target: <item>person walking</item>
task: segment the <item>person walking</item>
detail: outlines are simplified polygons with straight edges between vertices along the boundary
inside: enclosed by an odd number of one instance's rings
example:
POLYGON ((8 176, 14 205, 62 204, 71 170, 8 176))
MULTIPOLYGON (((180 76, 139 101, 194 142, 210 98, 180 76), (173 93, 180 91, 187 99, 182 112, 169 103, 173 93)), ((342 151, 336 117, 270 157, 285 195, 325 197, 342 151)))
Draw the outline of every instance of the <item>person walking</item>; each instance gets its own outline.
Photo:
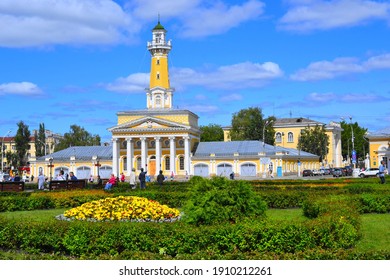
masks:
POLYGON ((136 187, 136 181, 135 168, 132 168, 132 171, 130 172, 129 181, 131 189, 135 189, 136 187))
POLYGON ((165 175, 164 177, 163 172, 161 169, 159 172, 159 175, 157 177, 157 181, 159 186, 162 187, 163 183, 165 179, 165 175))
POLYGON ((39 190, 43 190, 44 188, 45 179, 46 179, 42 172, 41 172, 38 177, 38 188, 39 190))
POLYGON ((138 177, 140 181, 140 189, 146 189, 146 176, 147 172, 143 170, 145 169, 141 168, 141 171, 138 177))
POLYGON ((385 184, 385 173, 386 167, 383 160, 382 160, 380 165, 379 168, 379 175, 381 182, 381 184, 385 184))

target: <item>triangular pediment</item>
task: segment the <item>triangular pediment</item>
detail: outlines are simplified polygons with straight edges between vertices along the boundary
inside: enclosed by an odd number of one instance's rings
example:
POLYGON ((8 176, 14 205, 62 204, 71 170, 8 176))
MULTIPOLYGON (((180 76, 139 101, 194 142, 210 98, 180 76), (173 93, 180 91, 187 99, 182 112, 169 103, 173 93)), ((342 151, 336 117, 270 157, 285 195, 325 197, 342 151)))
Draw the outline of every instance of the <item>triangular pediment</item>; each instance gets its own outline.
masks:
POLYGON ((128 122, 107 129, 112 132, 135 131, 142 131, 149 130, 147 131, 166 130, 186 130, 190 129, 190 126, 179 123, 158 118, 149 116, 128 122))

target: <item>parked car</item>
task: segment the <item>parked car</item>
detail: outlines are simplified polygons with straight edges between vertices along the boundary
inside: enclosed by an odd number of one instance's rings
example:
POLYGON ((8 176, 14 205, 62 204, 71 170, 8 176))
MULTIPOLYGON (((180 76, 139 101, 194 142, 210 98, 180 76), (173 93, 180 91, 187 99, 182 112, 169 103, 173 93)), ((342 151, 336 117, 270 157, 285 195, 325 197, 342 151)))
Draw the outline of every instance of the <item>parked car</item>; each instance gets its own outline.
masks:
POLYGON ((331 175, 331 169, 327 168, 323 169, 323 175, 331 175))
POLYGON ((343 169, 344 174, 345 172, 345 176, 352 176, 353 172, 353 168, 350 166, 345 166, 343 169))
POLYGON ((361 170, 359 173, 359 177, 363 178, 368 177, 378 176, 379 170, 379 168, 367 168, 369 169, 361 170))
POLYGON ((321 170, 314 169, 312 170, 313 176, 318 176, 322 175, 322 174, 321 170))
POLYGON ((342 168, 333 168, 333 169, 332 173, 333 177, 342 177, 343 175, 343 173, 342 168))
POLYGON ((312 170, 306 169, 307 170, 303 170, 302 175, 304 177, 309 176, 313 176, 313 174, 312 170))

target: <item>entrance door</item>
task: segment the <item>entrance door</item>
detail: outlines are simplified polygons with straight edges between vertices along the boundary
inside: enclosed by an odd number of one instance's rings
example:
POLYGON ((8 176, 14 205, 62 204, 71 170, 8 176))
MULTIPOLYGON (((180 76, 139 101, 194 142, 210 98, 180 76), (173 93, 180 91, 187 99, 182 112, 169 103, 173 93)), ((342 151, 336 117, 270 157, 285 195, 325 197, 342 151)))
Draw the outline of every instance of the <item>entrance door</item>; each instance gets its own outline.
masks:
POLYGON ((197 176, 208 177, 209 175, 209 169, 208 165, 204 164, 198 164, 194 166, 194 175, 197 176))
POLYGON ((156 173, 156 161, 154 160, 150 160, 149 163, 147 171, 148 174, 154 176, 156 173))

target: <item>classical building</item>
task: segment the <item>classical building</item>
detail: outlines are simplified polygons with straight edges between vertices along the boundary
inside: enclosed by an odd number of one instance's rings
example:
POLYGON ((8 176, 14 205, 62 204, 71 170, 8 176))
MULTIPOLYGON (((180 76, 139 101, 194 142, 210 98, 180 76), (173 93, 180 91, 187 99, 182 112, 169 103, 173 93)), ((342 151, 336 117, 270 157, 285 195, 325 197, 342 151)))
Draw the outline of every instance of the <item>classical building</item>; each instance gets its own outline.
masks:
POLYGON ((172 47, 171 42, 166 39, 167 30, 159 23, 152 29, 152 41, 147 43, 147 47, 151 55, 151 66, 149 88, 146 89, 146 109, 117 112, 117 124, 107 129, 112 133, 112 145, 95 147, 70 147, 64 150, 37 159, 32 163, 34 176, 38 175, 41 170, 47 176, 56 174, 62 169, 67 173, 73 171, 79 179, 100 176, 107 179, 112 172, 117 176, 123 172, 127 176, 134 167, 138 172, 142 167, 153 178, 162 170, 164 175, 169 176, 173 173, 176 178, 186 178, 193 175, 207 176, 229 176, 232 172, 238 177, 256 177, 268 175, 281 176, 288 174, 298 174, 301 169, 318 169, 320 165, 318 156, 300 151, 292 147, 271 146, 259 141, 200 142, 200 132, 198 124, 198 116, 189 110, 175 109, 173 105, 174 90, 170 85, 168 66, 168 55, 172 47))
MULTIPOLYGON (((326 124, 306 118, 277 118, 273 125, 275 132, 275 145, 281 147, 291 149, 297 149, 299 138, 303 130, 308 127, 324 126, 326 135, 328 135, 329 139, 328 153, 322 162, 322 166, 329 167, 339 167, 343 166, 343 162, 341 148, 341 135, 342 129, 340 123, 332 122, 326 124)), ((229 134, 231 127, 227 126, 223 127, 224 133, 224 141, 231 141, 229 134)))
POLYGON ((159 23, 152 29, 152 41, 147 43, 147 47, 151 55, 150 87, 146 89, 146 110, 125 111, 117 113, 118 119, 117 125, 108 129, 112 133, 113 147, 113 160, 112 165, 114 174, 118 174, 123 170, 129 174, 132 168, 147 170, 150 175, 157 175, 161 169, 165 175, 182 175, 189 174, 191 169, 190 160, 191 154, 196 147, 200 140, 200 131, 198 125, 198 116, 189 110, 173 109, 173 96, 174 90, 170 85, 168 66, 168 55, 172 47, 170 42, 166 37, 167 30, 159 23))
POLYGON ((370 161, 365 165, 374 168, 378 168, 382 159, 388 168, 390 165, 390 127, 374 132, 367 132, 366 137, 369 141, 369 154, 366 158, 366 161, 370 161))

